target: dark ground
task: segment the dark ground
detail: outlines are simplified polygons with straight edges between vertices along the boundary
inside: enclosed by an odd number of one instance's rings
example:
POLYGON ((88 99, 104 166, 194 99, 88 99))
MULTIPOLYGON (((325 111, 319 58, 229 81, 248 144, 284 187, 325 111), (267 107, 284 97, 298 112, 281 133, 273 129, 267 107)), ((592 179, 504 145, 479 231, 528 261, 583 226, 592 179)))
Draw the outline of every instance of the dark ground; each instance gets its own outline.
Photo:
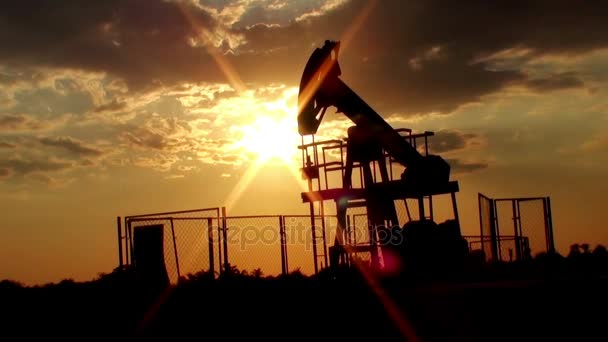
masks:
MULTIPOLYGON (((370 337, 375 341, 406 340, 387 313, 386 306, 358 272, 346 271, 333 276, 325 273, 315 277, 305 277, 297 273, 276 278, 246 275, 236 272, 220 279, 211 280, 204 274, 190 277, 160 294, 137 282, 132 271, 117 270, 93 281, 78 283, 67 280, 59 283, 26 288, 12 281, 0 282, 0 325, 5 336, 53 339, 98 339, 104 337, 149 339, 246 340, 359 340, 370 337)), ((382 290, 398 308, 406 323, 411 325, 420 341, 517 341, 608 340, 608 324, 606 310, 608 302, 608 281, 604 267, 591 270, 580 265, 561 261, 557 265, 489 267, 456 279, 417 281, 402 279, 383 279, 382 290)))

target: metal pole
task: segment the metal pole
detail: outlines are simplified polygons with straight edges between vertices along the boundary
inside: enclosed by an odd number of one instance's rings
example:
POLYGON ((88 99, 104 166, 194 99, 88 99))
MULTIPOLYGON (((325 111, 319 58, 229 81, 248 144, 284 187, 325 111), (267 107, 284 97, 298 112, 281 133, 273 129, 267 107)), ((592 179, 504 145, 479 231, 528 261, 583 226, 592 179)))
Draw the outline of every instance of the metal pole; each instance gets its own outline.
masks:
POLYGON ((349 215, 346 215, 347 227, 347 240, 350 248, 347 249, 348 253, 346 253, 346 261, 349 266, 351 263, 352 256, 350 251, 352 250, 352 223, 349 215))
POLYGON ((518 261, 522 261, 522 253, 523 251, 521 247, 521 243, 520 239, 523 234, 520 234, 521 230, 520 211, 519 201, 512 201, 513 220, 515 241, 516 257, 518 261))
MULTIPOLYGON (((324 202, 320 200, 319 207, 320 205, 321 226, 322 231, 323 247, 324 259, 325 265, 328 265, 328 251, 327 247, 326 230, 326 225, 325 223, 326 221, 324 209, 324 202)), ((336 233, 338 233, 337 230, 336 233)))
POLYGON ((170 218, 170 223, 172 235, 174 251, 175 258, 176 264, 176 268, 178 280, 181 278, 179 262, 178 257, 178 253, 176 244, 176 240, 175 236, 174 227, 173 218, 170 218))
POLYGON ((124 236, 124 252, 125 264, 128 265, 130 264, 129 253, 129 245, 128 234, 127 217, 125 217, 123 218, 124 236))
POLYGON ((426 219, 424 201, 424 196, 420 196, 418 197, 419 215, 419 220, 421 220, 421 221, 426 219))
POLYGON ((226 272, 230 272, 230 268, 228 260, 228 256, 227 237, 227 228, 226 211, 226 207, 222 207, 222 224, 223 232, 222 230, 223 236, 223 242, 224 264, 224 268, 226 272))
POLYGON ((543 209, 545 221, 546 242, 547 252, 552 254, 554 251, 554 247, 553 232, 551 212, 550 197, 543 198, 543 209))
MULTIPOLYGON (((311 201, 309 206, 310 206, 311 229, 312 240, 313 256, 314 269, 316 275, 318 272, 318 266, 317 253, 316 238, 315 217, 314 207, 314 203, 315 202, 311 201)), ((309 187, 310 185, 310 179, 309 181, 309 187)))
POLYGON ((284 225, 283 216, 279 216, 279 231, 280 235, 281 253, 281 258, 282 274, 285 275, 288 273, 287 268, 287 260, 286 249, 285 234, 285 230, 284 225))
POLYGON ((213 231, 212 218, 208 218, 207 221, 208 244, 209 266, 209 270, 210 272, 212 277, 215 278, 214 263, 214 252, 213 243, 214 245, 213 236, 213 231))
POLYGON ((222 228, 221 219, 218 212, 218 216, 217 218, 218 222, 217 226, 218 242, 218 272, 221 274, 223 271, 223 250, 221 240, 222 242, 222 232, 221 234, 222 228))
POLYGON ((118 246, 118 250, 119 266, 122 270, 123 264, 123 260, 122 241, 122 236, 121 217, 117 215, 117 230, 118 246))
POLYGON ((128 250, 129 251, 128 255, 130 259, 131 264, 133 263, 134 259, 133 243, 132 238, 132 224, 130 220, 128 221, 127 222, 127 226, 125 227, 127 230, 128 250))
POLYGON ((491 219, 492 253, 494 261, 498 261, 499 259, 498 249, 499 243, 499 231, 497 215, 496 201, 494 199, 490 199, 491 219))
POLYGON ((432 198, 432 195, 430 195, 428 196, 429 206, 429 216, 431 221, 435 220, 434 219, 433 208, 432 198))

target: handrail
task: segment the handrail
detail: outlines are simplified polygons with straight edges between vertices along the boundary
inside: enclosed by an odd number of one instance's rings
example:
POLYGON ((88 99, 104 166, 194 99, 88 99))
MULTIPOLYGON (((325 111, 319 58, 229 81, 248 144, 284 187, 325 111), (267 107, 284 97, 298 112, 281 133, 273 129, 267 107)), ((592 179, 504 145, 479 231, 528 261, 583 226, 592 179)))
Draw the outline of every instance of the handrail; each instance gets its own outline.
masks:
POLYGON ((341 140, 333 139, 332 140, 328 140, 315 142, 301 145, 298 146, 298 149, 302 149, 300 150, 310 147, 318 146, 320 145, 332 143, 342 143, 342 141, 341 140))

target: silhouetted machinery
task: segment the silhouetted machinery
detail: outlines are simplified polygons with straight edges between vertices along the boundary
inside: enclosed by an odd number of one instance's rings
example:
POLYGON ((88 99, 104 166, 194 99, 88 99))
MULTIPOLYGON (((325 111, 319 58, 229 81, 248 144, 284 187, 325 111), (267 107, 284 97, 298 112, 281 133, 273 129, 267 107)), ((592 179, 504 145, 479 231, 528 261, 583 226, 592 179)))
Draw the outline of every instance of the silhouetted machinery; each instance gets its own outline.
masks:
MULTIPOLYGON (((381 266, 380 259, 384 259, 396 249, 401 256, 425 254, 411 252, 420 249, 422 245, 433 244, 438 248, 445 247, 445 237, 453 236, 455 241, 459 241, 460 231, 455 195, 458 190, 458 183, 450 180, 450 166, 443 158, 428 153, 428 139, 433 133, 414 134, 410 129, 394 129, 363 100, 340 79, 341 71, 338 62, 340 41, 326 41, 324 46, 315 50, 307 62, 300 83, 298 103, 298 128, 303 141, 299 148, 302 152, 302 175, 308 182, 308 191, 302 193, 302 202, 309 203, 313 236, 314 266, 317 273, 319 258, 332 265, 351 262, 358 253, 368 253, 372 265, 381 266), (342 113, 354 123, 347 131, 347 138, 334 140, 315 141, 315 136, 328 107, 335 107, 337 113, 342 113), (365 243, 353 242, 351 215, 347 215, 349 208, 365 208, 369 237, 365 243), (454 218, 439 226, 433 222, 433 205, 432 196, 450 194, 454 218), (333 246, 328 249, 326 242, 326 224, 328 217, 324 201, 334 201, 336 208, 337 227, 333 246), (402 200, 407 210, 408 222, 400 224, 395 204, 402 200), (407 203, 408 199, 418 200, 418 218, 413 220, 407 203), (353 173, 356 169, 361 179, 358 185, 353 182, 353 173), (330 181, 337 178, 342 182, 341 186, 331 187, 330 181), (397 167, 404 172, 394 177, 393 172, 397 167), (332 178, 332 171, 339 171, 341 176, 332 178), (425 140, 422 145, 416 143, 421 139, 425 140), (323 242, 322 247, 318 246, 318 239, 323 242), (335 156, 331 161, 328 156, 335 156)), ((441 248, 446 254, 451 248, 441 248)))

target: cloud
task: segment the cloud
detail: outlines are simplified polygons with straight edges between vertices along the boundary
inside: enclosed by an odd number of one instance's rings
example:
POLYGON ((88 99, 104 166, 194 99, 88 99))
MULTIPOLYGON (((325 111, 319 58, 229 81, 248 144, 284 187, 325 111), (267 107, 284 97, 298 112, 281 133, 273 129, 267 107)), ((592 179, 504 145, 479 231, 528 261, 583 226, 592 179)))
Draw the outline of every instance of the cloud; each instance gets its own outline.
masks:
MULTIPOLYGON (((527 82, 527 73, 517 65, 511 68, 497 68, 493 61, 479 58, 514 48, 529 51, 524 60, 543 57, 548 54, 567 55, 585 53, 608 45, 608 38, 603 34, 608 28, 608 23, 603 19, 607 12, 606 4, 576 6, 576 15, 572 15, 574 5, 563 2, 536 1, 515 3, 503 1, 480 3, 476 1, 379 1, 364 20, 360 30, 353 34, 353 38, 341 53, 342 78, 372 106, 383 114, 401 113, 450 112, 466 103, 477 102, 483 97, 513 85, 521 85, 527 82), (543 20, 537 19, 541 10, 543 20), (562 36, 570 37, 566 43, 562 36)), ((283 27, 259 25, 246 31, 247 45, 242 49, 274 51, 256 60, 259 65, 286 75, 298 75, 314 47, 321 45, 324 39, 341 39, 368 5, 368 1, 355 0, 310 20, 310 24, 296 23, 283 27), (291 64, 291 70, 284 70, 280 62, 272 64, 273 55, 297 62, 291 64)))
POLYGON ((140 167, 152 169, 157 171, 166 172, 170 171, 173 165, 179 161, 178 157, 172 154, 162 153, 156 153, 149 156, 137 156, 132 160, 132 164, 140 167))
MULTIPOLYGON (((247 85, 276 82, 296 86, 308 55, 326 39, 344 39, 348 32, 353 38, 345 44, 341 58, 343 77, 372 107, 385 114, 402 113, 450 112, 467 103, 479 101, 482 97, 512 85, 528 85, 535 89, 546 91, 580 85, 571 77, 529 80, 526 72, 516 64, 509 68, 498 68, 492 56, 515 49, 528 52, 521 58, 527 60, 548 55, 568 55, 585 53, 608 45, 607 28, 608 4, 594 2, 574 5, 570 2, 541 0, 521 2, 503 1, 410 1, 392 0, 380 1, 368 11, 369 2, 361 0, 296 3, 240 1, 223 2, 209 1, 114 0, 87 2, 76 0, 8 0, 0 3, 0 30, 4 48, 0 52, 0 63, 11 67, 50 68, 67 68, 107 74, 109 80, 118 79, 130 92, 167 87, 186 82, 233 83, 242 81, 247 85), (353 22, 361 19, 361 29, 352 32, 353 22)), ((122 106, 118 103, 96 102, 98 108, 122 106)))
POLYGON ((538 92, 547 92, 557 90, 576 88, 580 88, 584 87, 584 81, 573 73, 560 73, 562 74, 557 74, 544 78, 536 78, 527 80, 525 83, 526 86, 531 89, 538 92))
POLYGON ((124 126, 124 131, 118 136, 121 140, 128 143, 132 146, 147 149, 163 150, 177 152, 185 148, 193 143, 192 141, 195 137, 189 135, 192 129, 188 122, 173 116, 164 118, 157 115, 147 118, 143 124, 134 127, 131 125, 124 126))
POLYGON ((144 148, 148 148, 162 150, 168 147, 168 141, 162 134, 153 132, 146 128, 141 127, 135 129, 134 132, 125 132, 121 134, 120 138, 125 141, 129 143, 133 146, 144 148))
POLYGON ((80 157, 97 157, 102 156, 104 152, 96 148, 91 147, 87 145, 81 141, 68 136, 61 136, 59 137, 43 137, 39 139, 39 142, 44 145, 58 148, 80 157))
POLYGON ((587 153, 592 152, 598 152, 603 150, 608 147, 608 134, 604 133, 593 136, 584 142, 580 145, 580 150, 587 153))
POLYGON ((12 132, 33 131, 46 129, 52 126, 50 122, 46 121, 42 121, 25 114, 0 114, 0 132, 12 132))
POLYGON ((16 145, 14 145, 14 144, 2 141, 0 141, 0 148, 2 148, 11 149, 16 147, 16 145))
POLYGON ((72 167, 72 163, 65 161, 50 159, 31 159, 12 158, 4 160, 0 160, 0 168, 11 170, 13 174, 21 176, 36 173, 56 172, 66 170, 72 167))
POLYGON ((163 178, 167 179, 180 179, 186 177, 182 174, 170 174, 172 175, 168 175, 163 178))
POLYGON ((120 111, 125 109, 129 106, 126 102, 122 102, 116 99, 113 99, 113 100, 107 103, 105 103, 95 107, 93 111, 96 112, 113 112, 120 111))
POLYGON ((0 3, 0 30, 4 44, 0 54, 0 62, 10 65, 32 65, 59 68, 71 68, 105 72, 126 80, 128 87, 135 89, 150 85, 154 82, 170 83, 177 79, 192 79, 194 69, 213 63, 205 48, 219 46, 230 39, 228 32, 223 37, 215 34, 221 30, 220 23, 211 14, 191 1, 129 0, 124 1, 118 0, 96 1, 86 3, 76 0, 11 0, 0 3), (193 47, 191 42, 202 37, 198 47, 193 47))
POLYGON ((11 176, 11 169, 10 169, 6 167, 0 167, 0 180, 5 179, 11 176))
POLYGON ((483 162, 474 162, 464 161, 460 159, 452 158, 446 158, 445 160, 448 162, 451 168, 451 174, 458 174, 469 173, 481 170, 487 168, 490 164, 483 162))
POLYGON ((471 133, 463 133, 457 130, 453 130, 443 129, 435 132, 433 136, 429 138, 429 152, 432 153, 438 154, 460 150, 473 145, 481 145, 481 140, 478 135, 471 133))
POLYGON ((326 0, 322 5, 317 8, 314 8, 310 11, 299 16, 295 20, 296 22, 301 21, 308 20, 312 18, 322 16, 328 12, 336 9, 344 4, 349 0, 326 0))

